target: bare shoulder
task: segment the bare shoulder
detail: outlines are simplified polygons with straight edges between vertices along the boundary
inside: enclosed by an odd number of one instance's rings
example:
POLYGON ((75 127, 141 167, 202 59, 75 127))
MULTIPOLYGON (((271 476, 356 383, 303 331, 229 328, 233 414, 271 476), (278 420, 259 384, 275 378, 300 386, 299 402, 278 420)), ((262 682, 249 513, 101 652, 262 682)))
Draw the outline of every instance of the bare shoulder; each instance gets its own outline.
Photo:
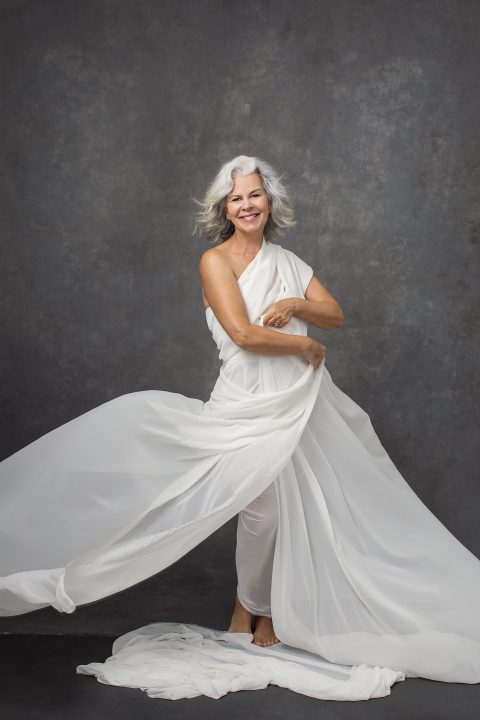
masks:
POLYGON ((216 247, 212 247, 204 251, 200 257, 199 266, 199 271, 202 276, 213 273, 224 272, 231 269, 229 258, 225 252, 216 247))

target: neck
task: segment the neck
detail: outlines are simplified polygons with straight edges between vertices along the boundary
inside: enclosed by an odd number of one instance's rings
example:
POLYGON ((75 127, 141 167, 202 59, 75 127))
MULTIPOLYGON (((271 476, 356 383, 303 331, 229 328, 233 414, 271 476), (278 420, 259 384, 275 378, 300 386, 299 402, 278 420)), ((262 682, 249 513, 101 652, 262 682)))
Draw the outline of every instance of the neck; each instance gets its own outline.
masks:
POLYGON ((234 233, 229 239, 233 246, 240 251, 248 253, 258 251, 261 247, 263 239, 263 230, 253 233, 243 233, 241 230, 235 229, 234 233))

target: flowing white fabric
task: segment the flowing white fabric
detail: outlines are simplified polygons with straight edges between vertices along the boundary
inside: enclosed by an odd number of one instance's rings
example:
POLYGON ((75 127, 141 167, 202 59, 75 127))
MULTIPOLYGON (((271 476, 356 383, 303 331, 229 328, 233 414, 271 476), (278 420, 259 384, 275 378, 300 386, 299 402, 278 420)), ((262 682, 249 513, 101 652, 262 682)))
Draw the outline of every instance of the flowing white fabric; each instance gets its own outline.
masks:
MULTIPOLYGON (((156 697, 190 697, 201 692, 216 698, 229 691, 275 683, 315 697, 354 700, 389 694, 391 684, 407 676, 466 683, 480 683, 480 561, 451 534, 419 499, 396 469, 376 435, 368 415, 333 383, 324 361, 316 371, 299 356, 263 356, 240 349, 228 336, 209 308, 205 315, 223 363, 208 403, 165 391, 145 391, 120 396, 53 430, 0 463, 1 520, 0 614, 15 615, 49 605, 65 612, 128 587, 166 568, 231 518, 274 482, 279 513, 271 587, 272 616, 279 645, 266 649, 252 645, 251 637, 180 624, 158 623, 119 637, 108 662, 80 666, 78 672, 94 674, 103 682, 141 687, 156 697)), ((282 297, 302 297, 314 271, 292 252, 264 239, 259 253, 238 279, 251 323, 262 325, 262 311, 282 297)), ((307 334, 307 324, 295 317, 280 332, 307 334)))

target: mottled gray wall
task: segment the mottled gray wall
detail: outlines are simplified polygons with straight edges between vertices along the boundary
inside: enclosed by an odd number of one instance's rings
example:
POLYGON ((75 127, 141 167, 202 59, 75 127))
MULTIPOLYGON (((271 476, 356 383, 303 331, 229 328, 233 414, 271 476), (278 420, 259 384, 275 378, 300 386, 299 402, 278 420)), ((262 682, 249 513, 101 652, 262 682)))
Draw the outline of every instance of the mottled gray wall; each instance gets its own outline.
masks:
MULTIPOLYGON (((478 469, 479 235, 479 124, 480 4, 474 0, 428 1, 289 0, 77 1, 18 0, 2 3, 3 106, 2 327, 1 453, 3 458, 55 427, 113 397, 140 389, 166 389, 207 400, 218 371, 217 354, 205 322, 196 264, 207 242, 191 237, 194 204, 221 163, 240 153, 261 155, 285 174, 297 212, 298 226, 279 241, 305 259, 343 307, 347 320, 341 330, 311 332, 327 344, 327 365, 337 385, 367 410, 388 453, 420 497, 470 549, 480 556, 478 469)), ((187 556, 161 574, 121 594, 63 616, 50 609, 0 623, 1 631, 118 633, 155 620, 179 620, 225 627, 235 592, 234 519, 187 556)))

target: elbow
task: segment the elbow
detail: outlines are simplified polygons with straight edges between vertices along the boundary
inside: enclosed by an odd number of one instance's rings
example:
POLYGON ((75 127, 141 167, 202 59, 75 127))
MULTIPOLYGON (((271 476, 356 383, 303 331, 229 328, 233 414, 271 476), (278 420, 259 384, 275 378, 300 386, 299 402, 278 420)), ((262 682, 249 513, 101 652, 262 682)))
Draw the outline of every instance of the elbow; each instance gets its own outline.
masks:
POLYGON ((337 312, 335 320, 335 324, 334 327, 336 328, 342 326, 345 320, 345 316, 340 306, 337 307, 337 312))
POLYGON ((249 349, 251 342, 251 334, 249 330, 249 326, 243 327, 237 329, 232 335, 232 339, 240 348, 245 349, 249 349))
POLYGON ((345 317, 342 309, 338 303, 334 300, 328 300, 324 302, 328 304, 328 314, 322 314, 322 323, 317 326, 329 329, 334 329, 340 327, 344 323, 345 317))

